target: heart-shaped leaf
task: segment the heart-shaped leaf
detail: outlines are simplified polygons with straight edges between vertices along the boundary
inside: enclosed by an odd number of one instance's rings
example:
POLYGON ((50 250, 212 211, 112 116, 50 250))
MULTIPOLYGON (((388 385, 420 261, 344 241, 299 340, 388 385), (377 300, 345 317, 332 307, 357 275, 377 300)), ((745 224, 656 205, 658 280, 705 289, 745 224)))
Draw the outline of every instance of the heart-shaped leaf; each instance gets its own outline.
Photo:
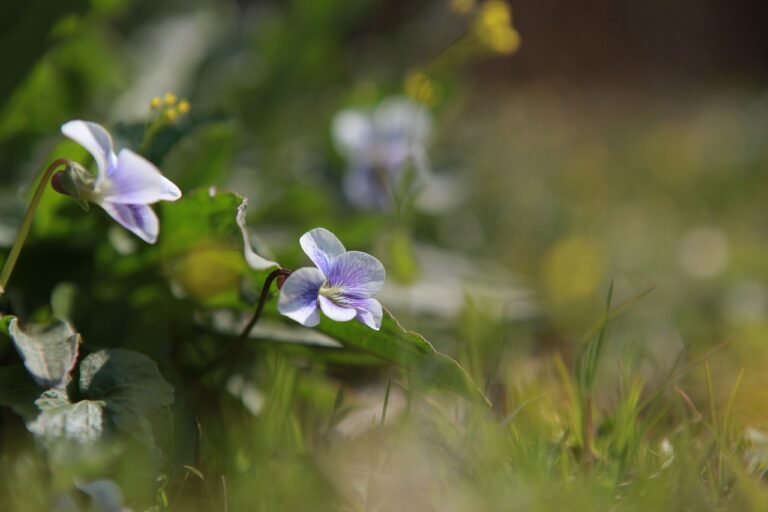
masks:
POLYGON ((147 442, 151 441, 151 430, 145 416, 148 412, 173 403, 174 391, 172 386, 164 380, 155 362, 141 353, 120 349, 106 349, 90 354, 80 364, 80 374, 79 387, 82 396, 88 399, 103 401, 110 417, 118 428, 135 434, 147 442))

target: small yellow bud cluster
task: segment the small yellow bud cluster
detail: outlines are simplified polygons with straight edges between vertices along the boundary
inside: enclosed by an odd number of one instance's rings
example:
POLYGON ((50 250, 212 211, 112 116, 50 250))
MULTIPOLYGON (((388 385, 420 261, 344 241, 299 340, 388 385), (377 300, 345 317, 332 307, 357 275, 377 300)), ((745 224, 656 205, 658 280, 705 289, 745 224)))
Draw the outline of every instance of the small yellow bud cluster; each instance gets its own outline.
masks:
POLYGON ((492 51, 503 54, 513 54, 520 46, 520 37, 518 33, 512 26, 512 18, 510 6, 503 0, 487 0, 482 4, 474 22, 473 31, 481 42, 492 51))
POLYGON ((439 102, 441 93, 440 85, 430 78, 424 71, 418 70, 412 70, 406 75, 404 83, 405 93, 410 97, 419 102, 429 106, 433 106, 439 102))
POLYGON ((168 92, 162 97, 157 96, 151 99, 150 106, 152 111, 156 112, 157 118, 172 123, 176 121, 180 115, 187 114, 190 110, 190 103, 185 99, 179 99, 173 92, 168 92))

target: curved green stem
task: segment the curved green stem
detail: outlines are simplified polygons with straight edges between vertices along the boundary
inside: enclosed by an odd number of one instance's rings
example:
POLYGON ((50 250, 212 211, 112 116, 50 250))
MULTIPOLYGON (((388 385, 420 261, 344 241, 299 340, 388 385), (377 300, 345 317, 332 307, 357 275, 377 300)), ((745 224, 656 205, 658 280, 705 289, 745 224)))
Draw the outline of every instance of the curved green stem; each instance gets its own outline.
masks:
POLYGON ((71 162, 66 159, 57 159, 47 167, 38 183, 13 245, 0 273, 0 296, 4 293, 6 287, 31 227, 35 212, 38 206, 47 185, 53 174, 60 166, 69 164, 71 162))
MULTIPOLYGON (((231 342, 221 353, 204 367, 197 371, 198 379, 205 375, 211 370, 217 366, 230 355, 237 353, 247 340, 250 333, 260 317, 267 301, 272 284, 278 278, 285 278, 293 272, 287 269, 279 268, 270 273, 265 279, 256 309, 252 317, 236 339, 231 342)), ((277 286, 281 286, 280 281, 277 286)))
POLYGON ((149 125, 150 126, 145 126, 144 135, 140 146, 139 153, 143 155, 146 155, 149 149, 154 138, 162 126, 163 124, 162 120, 162 116, 158 115, 149 125))

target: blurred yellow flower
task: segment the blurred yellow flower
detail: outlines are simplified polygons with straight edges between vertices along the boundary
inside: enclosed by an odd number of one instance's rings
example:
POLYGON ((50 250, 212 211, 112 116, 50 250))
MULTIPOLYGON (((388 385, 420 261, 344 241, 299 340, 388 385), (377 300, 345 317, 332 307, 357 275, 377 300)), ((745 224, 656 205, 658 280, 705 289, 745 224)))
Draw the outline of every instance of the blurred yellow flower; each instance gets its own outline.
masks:
POLYGON ((586 298, 593 294, 600 282, 602 274, 603 262, 597 250, 592 242, 584 237, 573 236, 561 240, 551 249, 546 258, 544 266, 544 278, 547 291, 552 300, 559 303, 575 301, 586 298))
POLYGON ((169 92, 167 92, 164 97, 164 102, 165 100, 166 105, 171 105, 175 104, 177 100, 177 96, 173 93, 169 92))
POLYGON ((162 105, 162 101, 160 97, 155 97, 151 99, 150 105, 152 109, 157 109, 161 107, 162 105))
POLYGON ((476 4, 476 0, 451 0, 449 7, 452 12, 458 15, 465 15, 469 13, 474 8, 476 4))
POLYGON ((178 108, 179 113, 180 113, 184 114, 189 112, 190 110, 190 104, 186 99, 182 99, 178 104, 177 108, 178 108))
POLYGON ((406 76, 404 86, 406 94, 410 97, 419 102, 429 106, 433 106, 439 101, 440 93, 439 85, 429 78, 425 72, 418 70, 412 70, 406 76))
POLYGON ((178 113, 175 108, 171 108, 167 110, 166 109, 165 115, 166 119, 171 122, 175 121, 178 115, 178 113))
POLYGON ((520 37, 518 33, 511 25, 512 21, 511 10, 508 4, 502 0, 488 0, 483 3, 475 20, 473 28, 474 32, 483 44, 493 51, 502 54, 511 54, 519 48, 520 42, 520 37))

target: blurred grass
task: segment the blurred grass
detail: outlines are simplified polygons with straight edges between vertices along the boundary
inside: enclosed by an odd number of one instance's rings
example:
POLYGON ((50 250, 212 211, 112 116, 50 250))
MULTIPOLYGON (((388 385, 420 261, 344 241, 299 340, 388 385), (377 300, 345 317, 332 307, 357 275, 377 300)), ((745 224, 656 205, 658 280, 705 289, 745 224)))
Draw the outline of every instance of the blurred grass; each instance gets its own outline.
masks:
MULTIPOLYGON (((74 466, 53 467, 11 411, 2 409, 0 503, 2 510, 44 510, 77 480, 109 476, 120 484, 132 509, 192 510, 764 510, 768 504, 764 476, 768 463, 767 440, 746 430, 767 431, 768 271, 764 198, 768 183, 768 104, 764 84, 703 84, 648 91, 628 84, 574 85, 546 81, 515 83, 471 63, 437 74, 442 97, 434 110, 438 130, 429 152, 436 174, 456 172, 464 179, 465 203, 439 215, 417 213, 409 219, 356 212, 344 201, 340 186, 345 164, 333 150, 328 127, 334 111, 352 104, 369 105, 400 90, 403 80, 454 28, 442 4, 424 4, 383 28, 375 23, 382 4, 315 0, 289 2, 140 4, 136 11, 102 2, 63 14, 55 32, 48 17, 36 19, 48 47, 14 57, 29 70, 0 112, 3 228, 12 232, 24 203, 23 188, 48 154, 74 154, 73 145, 57 145, 59 124, 74 117, 116 122, 121 142, 134 142, 151 97, 171 89, 190 98, 193 112, 158 138, 148 155, 186 191, 213 185, 240 191, 251 199, 249 224, 287 265, 305 264, 294 240, 306 229, 322 224, 340 234, 348 246, 390 255, 416 281, 410 245, 417 240, 525 276, 538 312, 524 319, 492 314, 467 291, 460 315, 437 319, 404 304, 386 304, 462 363, 494 402, 491 410, 421 389, 404 374, 351 354, 336 356, 327 349, 253 342, 234 372, 193 385, 184 372, 216 351, 221 340, 193 298, 181 298, 163 281, 168 277, 149 250, 124 257, 107 238, 108 221, 97 211, 86 215, 49 192, 15 277, 12 306, 32 319, 50 315, 52 294, 62 280, 77 289, 74 316, 91 347, 129 345, 153 355, 177 388, 178 402, 158 421, 164 457, 158 464, 143 457, 131 440, 122 440, 74 466), (143 95, 141 63, 164 53, 140 44, 170 33, 203 40, 185 75, 160 77, 139 106, 118 100, 143 95), (589 383, 577 370, 586 332, 603 317, 610 282, 613 306, 654 285, 655 290, 609 324, 598 352, 588 359, 589 383), (200 16, 207 22, 173 33, 166 23, 200 16), (445 20, 445 33, 426 29, 445 20), (386 421, 381 420, 389 382, 386 421)), ((216 284, 245 298, 236 309, 247 309, 249 292, 219 278, 216 284)), ((3 365, 16 357, 7 339, 0 340, 3 365)))

